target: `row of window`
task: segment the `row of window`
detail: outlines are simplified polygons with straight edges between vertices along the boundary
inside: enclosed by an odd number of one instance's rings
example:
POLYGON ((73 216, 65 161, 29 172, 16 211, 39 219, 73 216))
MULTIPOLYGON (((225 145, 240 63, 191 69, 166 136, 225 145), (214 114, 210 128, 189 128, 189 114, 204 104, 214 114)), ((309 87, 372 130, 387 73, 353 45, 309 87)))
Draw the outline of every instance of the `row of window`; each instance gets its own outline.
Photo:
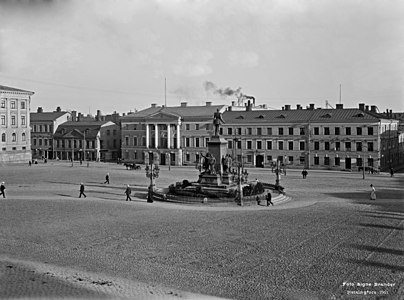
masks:
MULTIPOLYGON (((11 136, 11 141, 13 142, 17 142, 17 135, 16 133, 12 133, 11 136)), ((1 137, 1 141, 3 142, 7 142, 7 137, 6 133, 2 133, 1 137)), ((26 141, 26 135, 27 134, 23 133, 21 135, 21 141, 24 142, 26 141)))
MULTIPOLYGON (((342 133, 341 127, 313 127, 312 135, 331 135, 332 132, 335 135, 341 135, 342 133)), ((254 128, 249 127, 244 130, 246 135, 262 135, 265 133, 267 135, 272 135, 276 132, 276 128, 268 127, 265 132, 262 127, 254 128), (255 132, 252 130, 255 129, 255 132)), ((286 131, 288 135, 295 135, 298 131, 300 135, 306 135, 306 127, 293 128, 295 127, 288 127, 287 130, 283 127, 277 127, 277 135, 286 135, 286 131)), ((220 134, 224 135, 223 134, 224 130, 226 130, 228 136, 234 134, 238 135, 242 135, 242 128, 238 127, 233 132, 233 128, 220 128, 220 134)), ((365 129, 362 127, 356 127, 356 135, 365 135, 365 129)), ((344 127, 345 131, 344 132, 345 135, 352 135, 353 129, 352 127, 344 127)), ((374 131, 373 127, 366 127, 366 134, 369 135, 373 135, 374 131)))
POLYGON ((47 125, 49 124, 44 124, 42 125, 33 125, 32 130, 32 132, 45 132, 52 133, 53 131, 53 125, 51 124, 47 125))
MULTIPOLYGON (((12 98, 13 99, 8 99, 10 103, 10 109, 17 109, 18 102, 20 103, 20 109, 26 109, 26 101, 24 100, 20 100, 12 98)), ((0 104, 1 108, 6 108, 7 98, 2 98, 0 104)))
MULTIPOLYGON (((12 126, 16 126, 17 124, 17 116, 15 115, 11 115, 10 120, 11 120, 11 124, 12 126)), ((0 120, 2 126, 6 126, 7 125, 6 116, 7 115, 1 115, 0 120)), ((25 126, 26 124, 26 116, 21 116, 21 126, 25 126)))

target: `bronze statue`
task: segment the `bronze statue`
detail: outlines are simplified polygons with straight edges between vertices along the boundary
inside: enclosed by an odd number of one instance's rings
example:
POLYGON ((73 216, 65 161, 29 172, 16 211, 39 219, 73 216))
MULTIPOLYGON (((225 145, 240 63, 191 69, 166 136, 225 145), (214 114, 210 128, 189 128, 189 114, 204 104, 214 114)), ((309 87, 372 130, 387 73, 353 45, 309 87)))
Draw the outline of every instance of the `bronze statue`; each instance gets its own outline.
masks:
POLYGON ((215 127, 215 131, 214 136, 218 136, 219 134, 219 128, 221 123, 225 123, 222 117, 222 112, 221 114, 218 108, 217 110, 214 114, 214 116, 213 123, 215 127))
POLYGON ((216 174, 215 169, 216 160, 211 153, 208 152, 205 156, 202 153, 201 156, 203 157, 203 161, 202 166, 204 170, 204 173, 215 174, 216 174))

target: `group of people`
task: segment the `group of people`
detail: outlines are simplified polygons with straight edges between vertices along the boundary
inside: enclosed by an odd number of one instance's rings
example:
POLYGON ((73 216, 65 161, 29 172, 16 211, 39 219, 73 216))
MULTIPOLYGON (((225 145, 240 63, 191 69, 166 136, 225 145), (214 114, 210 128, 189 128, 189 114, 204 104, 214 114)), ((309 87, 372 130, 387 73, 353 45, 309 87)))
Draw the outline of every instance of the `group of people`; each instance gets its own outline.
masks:
MULTIPOLYGON (((132 201, 131 196, 131 188, 129 184, 127 184, 126 187, 124 194, 126 194, 126 201, 132 201)), ((82 195, 85 199, 87 197, 85 193, 85 186, 83 182, 81 182, 80 184, 79 193, 80 191, 79 196, 80 199, 82 195)), ((110 184, 110 176, 108 172, 105 177, 104 185, 105 184, 110 184)), ((1 187, 0 186, 0 190, 1 192, 1 187)), ((0 194, 1 196, 1 193, 0 194)))

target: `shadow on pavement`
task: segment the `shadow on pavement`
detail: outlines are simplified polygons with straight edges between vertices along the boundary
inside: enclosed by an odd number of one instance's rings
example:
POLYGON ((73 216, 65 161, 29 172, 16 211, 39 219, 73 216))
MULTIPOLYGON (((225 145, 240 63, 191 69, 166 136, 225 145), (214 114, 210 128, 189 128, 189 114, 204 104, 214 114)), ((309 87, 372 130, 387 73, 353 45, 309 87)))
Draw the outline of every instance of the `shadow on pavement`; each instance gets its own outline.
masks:
POLYGON ((385 229, 390 229, 391 231, 391 229, 395 230, 393 229, 399 230, 403 230, 403 228, 392 226, 385 225, 373 224, 366 224, 362 223, 357 225, 365 227, 371 227, 385 229))
POLYGON ((388 269, 395 272, 398 271, 398 272, 402 272, 404 271, 404 267, 402 266, 393 265, 389 264, 371 261, 355 259, 347 259, 348 262, 364 266, 368 266, 373 267, 388 269))
POLYGON ((355 244, 349 244, 344 246, 348 248, 353 248, 355 249, 369 251, 374 252, 385 253, 395 255, 404 256, 404 251, 402 250, 393 249, 387 248, 378 247, 365 245, 355 244))

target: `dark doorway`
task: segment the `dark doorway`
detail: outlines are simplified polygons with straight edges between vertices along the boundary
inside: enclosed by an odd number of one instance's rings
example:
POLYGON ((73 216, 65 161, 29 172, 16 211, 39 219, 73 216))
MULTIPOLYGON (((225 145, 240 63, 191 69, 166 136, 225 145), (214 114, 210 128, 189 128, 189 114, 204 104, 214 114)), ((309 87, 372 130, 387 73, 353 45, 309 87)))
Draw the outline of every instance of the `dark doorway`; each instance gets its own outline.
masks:
POLYGON ((161 153, 160 156, 160 164, 162 165, 166 165, 166 154, 165 153, 161 153))
POLYGON ((264 156, 262 155, 256 155, 256 167, 264 167, 264 156))
POLYGON ((345 168, 347 169, 351 169, 351 158, 345 158, 345 168))

